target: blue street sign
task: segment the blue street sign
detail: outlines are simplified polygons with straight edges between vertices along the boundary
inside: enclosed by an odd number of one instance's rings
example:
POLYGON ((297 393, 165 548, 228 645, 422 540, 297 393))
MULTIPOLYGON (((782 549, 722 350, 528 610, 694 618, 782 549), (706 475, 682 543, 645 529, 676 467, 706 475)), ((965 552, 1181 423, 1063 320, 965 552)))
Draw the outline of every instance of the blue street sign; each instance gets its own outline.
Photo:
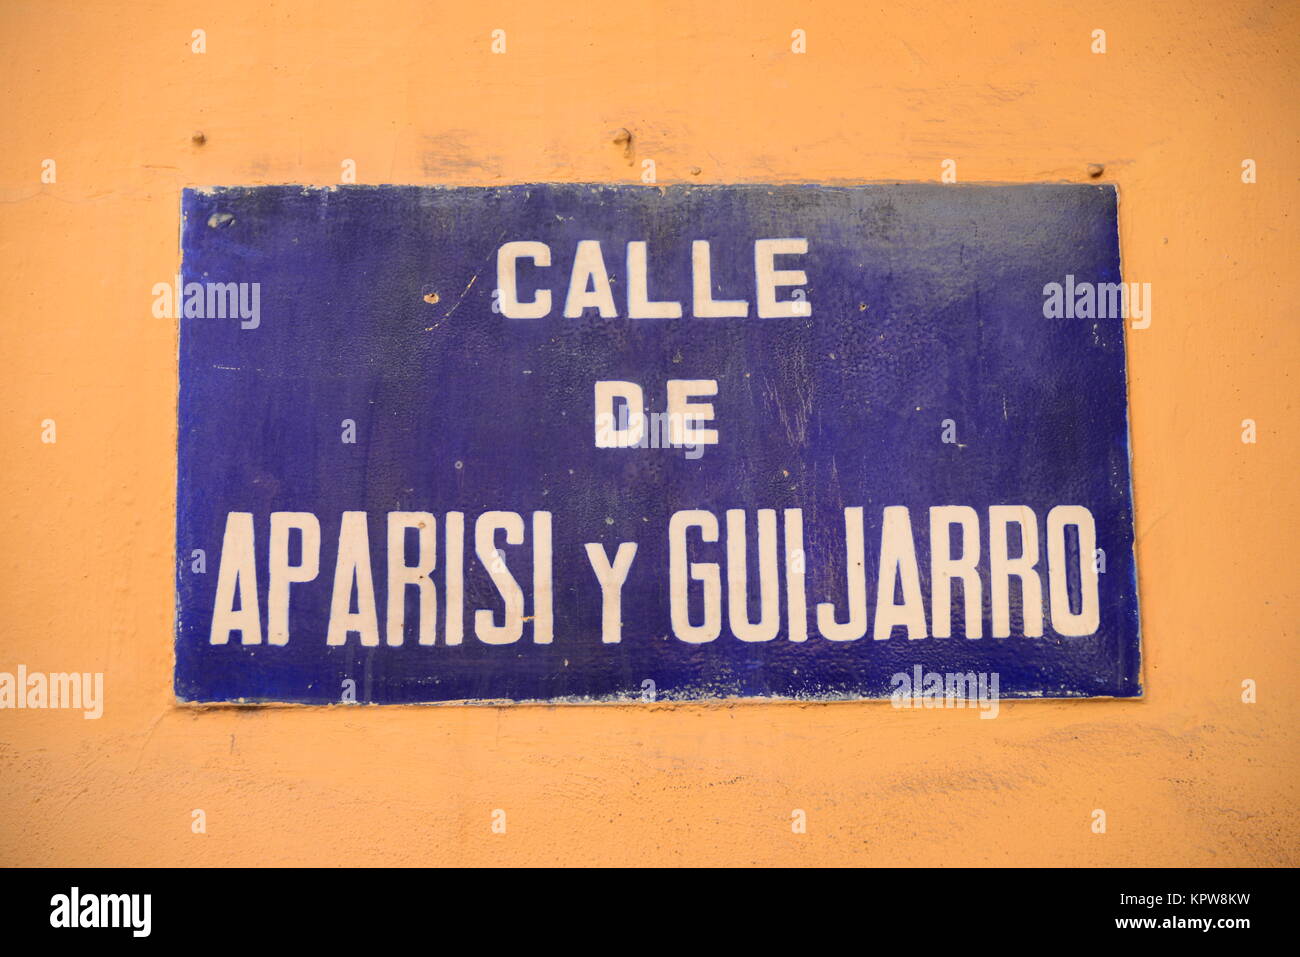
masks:
POLYGON ((1124 342, 1126 321, 1140 326, 1143 289, 1120 284, 1116 194, 1109 186, 529 186, 486 188, 268 186, 184 191, 182 276, 160 288, 180 316, 176 692, 183 701, 373 702, 894 697, 970 680, 1002 697, 1139 696, 1141 688, 1124 342))

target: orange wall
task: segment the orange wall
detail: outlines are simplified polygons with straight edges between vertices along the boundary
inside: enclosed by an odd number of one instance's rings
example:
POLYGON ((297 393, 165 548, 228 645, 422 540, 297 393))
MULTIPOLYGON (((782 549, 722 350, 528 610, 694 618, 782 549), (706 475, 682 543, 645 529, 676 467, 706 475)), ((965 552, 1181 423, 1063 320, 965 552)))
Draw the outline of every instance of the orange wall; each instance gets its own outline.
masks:
POLYGON ((0 421, 0 670, 104 671, 108 706, 98 722, 67 711, 0 711, 0 864, 759 863, 1236 865, 1297 863, 1297 462, 1297 88, 1300 6, 1264 2, 889 4, 851 2, 545 3, 55 3, 6 0, 0 14, 4 149, 0 154, 0 351, 6 366, 0 421), (356 160, 359 182, 477 184, 564 180, 634 182, 648 156, 664 182, 937 180, 946 157, 968 181, 1086 181, 1089 162, 1120 186, 1124 278, 1153 284, 1154 323, 1130 335, 1131 398, 1146 689, 1144 701, 1010 702, 992 722, 971 711, 895 711, 887 703, 197 710, 176 707, 171 696, 177 323, 151 317, 151 287, 177 271, 179 190, 186 184, 337 183, 343 159, 356 160), (508 54, 489 53, 492 29, 507 30, 508 54), (807 30, 808 53, 789 53, 792 29, 807 30), (1107 30, 1108 53, 1089 53, 1092 29, 1107 30), (1242 159, 1258 161, 1258 183, 1240 183, 1242 159), (1258 421, 1258 444, 1241 443, 1242 419, 1258 421), (1240 702, 1242 679, 1258 682, 1258 704, 1240 702), (808 812, 808 834, 791 833, 792 809, 808 812), (42 159, 57 160, 57 183, 40 183, 42 159), (39 441, 44 418, 57 420, 57 444, 39 441), (190 52, 192 29, 207 30, 207 53, 190 52), (1091 833, 1092 809, 1107 811, 1108 833, 1091 833), (190 833, 194 808, 207 812, 207 835, 190 833), (507 834, 488 829, 495 808, 507 810, 507 834), (612 139, 630 129, 634 166, 612 139))

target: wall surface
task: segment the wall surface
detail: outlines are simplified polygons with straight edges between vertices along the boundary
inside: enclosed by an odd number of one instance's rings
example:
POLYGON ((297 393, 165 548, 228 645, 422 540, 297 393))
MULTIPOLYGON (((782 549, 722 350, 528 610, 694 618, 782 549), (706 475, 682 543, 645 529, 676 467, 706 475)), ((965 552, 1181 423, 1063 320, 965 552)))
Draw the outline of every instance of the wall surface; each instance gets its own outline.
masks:
POLYGON ((1297 363, 1300 351, 1295 89, 1300 58, 1300 5, 1258 2, 1049 4, 671 3, 39 3, 6 1, 0 11, 4 149, 0 156, 0 346, 9 372, 0 395, 0 670, 104 672, 107 706, 97 722, 72 711, 0 711, 0 864, 787 864, 1268 865, 1300 863, 1296 679, 1297 363), (344 159, 355 159, 358 182, 483 185, 544 181, 637 182, 647 157, 664 183, 935 181, 950 157, 962 182, 1089 181, 1089 163, 1119 187, 1124 278, 1153 285, 1153 324, 1128 336, 1145 690, 1141 701, 1007 702, 994 722, 967 711, 906 711, 875 703, 525 707, 193 709, 171 697, 177 324, 151 315, 151 287, 177 272, 179 192, 184 185, 338 182, 344 159), (492 30, 506 30, 507 53, 491 53, 492 30), (807 53, 791 53, 792 30, 806 30, 807 53), (1092 30, 1105 29, 1107 53, 1091 53, 1092 30), (792 833, 792 810, 807 812, 807 834, 792 833), (507 833, 491 832, 493 810, 507 811, 507 833), (191 52, 192 30, 206 30, 206 53, 191 52), (42 160, 56 160, 57 181, 41 182, 42 160), (1258 442, 1242 442, 1243 419, 1257 422, 1258 442), (1242 703, 1243 680, 1257 682, 1258 702, 1242 703), (1258 182, 1241 182, 1245 158, 1256 161, 1258 182), (1106 811, 1107 833, 1092 832, 1093 810, 1106 811), (205 811, 206 834, 192 833, 193 810, 205 811), (57 442, 41 441, 45 419, 57 422, 57 442))

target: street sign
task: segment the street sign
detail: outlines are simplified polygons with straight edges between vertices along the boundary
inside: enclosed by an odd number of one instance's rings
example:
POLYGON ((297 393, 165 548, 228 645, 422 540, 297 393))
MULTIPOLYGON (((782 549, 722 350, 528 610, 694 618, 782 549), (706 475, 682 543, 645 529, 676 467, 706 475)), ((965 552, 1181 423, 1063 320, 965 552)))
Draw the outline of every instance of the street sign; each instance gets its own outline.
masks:
POLYGON ((1003 697, 1139 696, 1141 688, 1125 370, 1125 322, 1139 326, 1143 291, 1120 284, 1115 190, 1107 186, 519 186, 482 188, 272 186, 184 191, 181 276, 155 290, 180 316, 176 692, 182 701, 341 703, 891 697, 975 680, 1003 697))

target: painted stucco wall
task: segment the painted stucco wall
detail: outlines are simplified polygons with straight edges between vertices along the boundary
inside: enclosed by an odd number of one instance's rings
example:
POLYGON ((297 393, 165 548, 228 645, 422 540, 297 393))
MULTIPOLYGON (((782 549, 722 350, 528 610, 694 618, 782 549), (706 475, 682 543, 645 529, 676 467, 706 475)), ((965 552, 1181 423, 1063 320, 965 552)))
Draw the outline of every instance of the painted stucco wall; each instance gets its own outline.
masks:
POLYGON ((70 711, 0 711, 0 864, 419 864, 423 863, 1297 864, 1297 479, 1297 88, 1300 6, 1260 2, 947 5, 776 2, 612 3, 44 3, 7 1, 0 10, 4 146, 0 158, 0 350, 7 368, 0 410, 0 670, 103 671, 108 703, 97 722, 70 711), (636 182, 651 158, 661 183, 935 181, 950 157, 961 181, 1089 181, 1089 163, 1119 187, 1124 278, 1152 284, 1153 324, 1130 334, 1129 362, 1146 696, 1142 701, 1008 702, 993 722, 968 711, 900 711, 886 703, 199 710, 175 706, 171 693, 177 322, 152 317, 150 288, 177 272, 179 190, 186 184, 338 183, 343 160, 355 160, 358 182, 468 184, 558 181, 636 182), (506 30, 507 53, 490 52, 492 30, 506 30), (807 812, 807 834, 791 833, 793 810, 807 812), (1242 443, 1242 420, 1256 420, 1258 442, 1242 443), (807 53, 790 52, 794 29, 806 30, 807 53), (57 181, 41 183, 42 160, 56 160, 57 181), (1105 29, 1107 53, 1090 52, 1094 29, 1105 29), (495 808, 507 812, 506 834, 489 829, 495 808), (1257 682, 1258 702, 1242 703, 1243 680, 1257 682), (1241 182, 1245 158, 1257 162, 1257 183, 1241 182), (193 30, 206 30, 206 53, 191 52, 193 30), (1092 832, 1093 810, 1106 811, 1107 833, 1092 832), (193 810, 205 811, 207 833, 192 833, 193 810), (41 442, 45 419, 57 423, 57 442, 41 442))

